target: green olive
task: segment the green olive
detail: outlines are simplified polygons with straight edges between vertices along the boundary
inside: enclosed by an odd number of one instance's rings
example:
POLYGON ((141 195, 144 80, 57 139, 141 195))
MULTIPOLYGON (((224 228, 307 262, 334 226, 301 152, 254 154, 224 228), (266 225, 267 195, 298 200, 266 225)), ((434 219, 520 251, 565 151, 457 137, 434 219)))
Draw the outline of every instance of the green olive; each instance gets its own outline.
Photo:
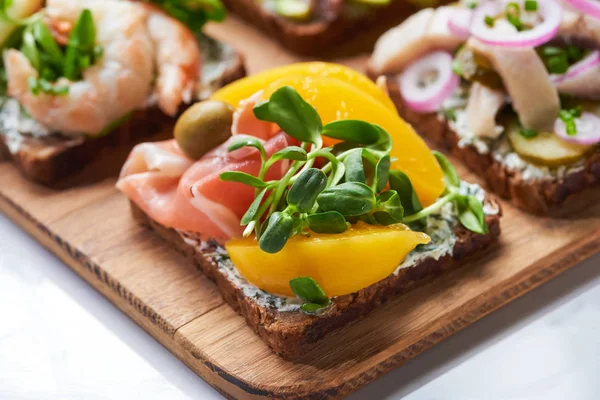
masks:
POLYGON ((233 107, 226 103, 218 101, 204 101, 195 104, 186 110, 180 117, 175 125, 174 136, 182 151, 189 157, 195 160, 199 159, 204 155, 214 148, 223 143, 230 137, 234 111, 233 107))

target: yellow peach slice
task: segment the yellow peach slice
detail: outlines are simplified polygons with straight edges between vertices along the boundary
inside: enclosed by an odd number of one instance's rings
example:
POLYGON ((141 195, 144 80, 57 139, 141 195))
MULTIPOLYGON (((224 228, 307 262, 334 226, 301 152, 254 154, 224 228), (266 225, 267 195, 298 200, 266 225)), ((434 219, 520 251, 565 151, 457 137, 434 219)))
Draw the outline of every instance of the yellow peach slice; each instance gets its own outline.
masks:
POLYGON ((381 103, 391 111, 396 112, 394 104, 384 91, 382 90, 366 76, 348 67, 338 64, 319 62, 307 62, 288 65, 268 70, 237 81, 219 90, 213 95, 212 99, 226 102, 234 106, 238 106, 239 102, 248 98, 257 92, 265 88, 275 81, 283 77, 295 75, 300 75, 310 77, 333 77, 343 81, 370 95, 381 103))
POLYGON ((231 240, 226 244, 226 248, 234 264, 241 274, 250 282, 261 289, 274 294, 294 296, 289 285, 291 279, 302 276, 307 276, 316 280, 328 296, 338 296, 355 292, 379 281, 392 274, 405 258, 417 245, 429 243, 430 239, 426 234, 412 231, 404 225, 400 224, 389 226, 376 226, 359 223, 341 234, 317 234, 313 233, 309 236, 294 236, 279 253, 269 254, 262 251, 254 238, 238 239, 231 240))

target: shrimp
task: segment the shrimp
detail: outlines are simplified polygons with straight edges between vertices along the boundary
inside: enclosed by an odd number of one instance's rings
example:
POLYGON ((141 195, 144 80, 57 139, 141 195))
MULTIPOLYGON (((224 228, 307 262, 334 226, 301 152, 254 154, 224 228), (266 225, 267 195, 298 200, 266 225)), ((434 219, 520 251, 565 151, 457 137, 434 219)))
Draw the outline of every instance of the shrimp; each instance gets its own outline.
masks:
POLYGON ((158 9, 139 3, 117 0, 48 0, 44 19, 55 35, 66 36, 85 8, 91 11, 96 27, 96 42, 104 49, 103 56, 94 65, 84 70, 80 81, 72 82, 62 76, 53 84, 57 87, 69 87, 67 95, 33 94, 27 81, 32 77, 37 78, 38 73, 25 56, 17 50, 12 49, 3 53, 8 83, 8 94, 19 102, 33 118, 52 131, 68 135, 97 135, 113 122, 135 110, 147 107, 151 98, 165 114, 175 116, 181 102, 190 102, 200 74, 201 60, 200 50, 192 34, 187 28, 158 9))
POLYGON ((83 71, 83 80, 72 82, 63 77, 54 82, 57 87, 65 86, 69 88, 68 94, 59 96, 44 94, 34 95, 28 85, 28 78, 33 77, 38 78, 38 73, 23 54, 16 50, 8 50, 4 55, 8 86, 8 94, 19 101, 32 117, 52 131, 57 131, 67 135, 97 135, 111 123, 136 109, 143 107, 151 90, 154 70, 153 55, 153 46, 148 34, 146 22, 147 15, 144 9, 132 3, 113 0, 100 1, 88 0, 47 0, 46 18, 53 24, 68 23, 74 24, 83 10, 88 9, 92 12, 97 32, 97 43, 104 48, 104 55, 97 63, 83 71))
POLYGON ((161 10, 146 4, 144 6, 148 11, 148 30, 155 47, 158 72, 154 94, 160 108, 165 114, 172 116, 176 115, 181 102, 190 103, 199 80, 202 60, 201 51, 195 38, 189 29, 179 21, 164 14, 161 10))

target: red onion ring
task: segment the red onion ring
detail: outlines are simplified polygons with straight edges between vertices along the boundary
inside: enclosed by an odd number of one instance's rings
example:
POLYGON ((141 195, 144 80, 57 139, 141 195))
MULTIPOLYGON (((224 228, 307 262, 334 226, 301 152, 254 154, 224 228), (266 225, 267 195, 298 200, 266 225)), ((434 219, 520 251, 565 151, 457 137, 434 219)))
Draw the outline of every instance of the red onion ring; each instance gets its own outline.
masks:
POLYGON ((589 15, 597 19, 600 19, 600 2, 593 0, 566 0, 564 1, 574 8, 580 11, 584 14, 589 15))
POLYGON ((572 79, 594 67, 600 64, 600 51, 596 50, 587 55, 587 56, 578 62, 574 64, 563 74, 554 74, 550 75, 551 80, 555 85, 566 81, 572 79))
POLYGON ((466 8, 460 8, 456 7, 458 8, 453 9, 449 17, 448 22, 448 27, 451 33, 462 39, 467 39, 470 35, 470 29, 472 21, 473 15, 473 10, 466 8))
POLYGON ((459 78, 453 73, 451 65, 453 58, 450 53, 443 51, 435 51, 410 64, 403 72, 399 78, 401 94, 408 107, 417 112, 431 112, 438 111, 444 100, 451 96, 459 85, 459 78), (438 73, 434 81, 428 85, 422 86, 424 75, 433 72, 438 73))
POLYGON ((577 128, 577 134, 571 136, 567 134, 564 122, 559 118, 555 121, 554 130, 559 137, 565 141, 577 144, 590 145, 600 143, 600 118, 594 114, 589 112, 583 112, 580 118, 575 119, 575 123, 577 128))
POLYGON ((558 3, 553 0, 538 0, 538 11, 544 20, 541 24, 537 25, 530 30, 516 32, 509 34, 502 34, 490 28, 485 22, 485 17, 490 16, 494 17, 504 12, 507 2, 503 1, 489 1, 482 4, 475 10, 471 27, 471 34, 482 42, 491 45, 506 47, 535 47, 543 44, 549 41, 557 34, 562 18, 562 8, 558 3))

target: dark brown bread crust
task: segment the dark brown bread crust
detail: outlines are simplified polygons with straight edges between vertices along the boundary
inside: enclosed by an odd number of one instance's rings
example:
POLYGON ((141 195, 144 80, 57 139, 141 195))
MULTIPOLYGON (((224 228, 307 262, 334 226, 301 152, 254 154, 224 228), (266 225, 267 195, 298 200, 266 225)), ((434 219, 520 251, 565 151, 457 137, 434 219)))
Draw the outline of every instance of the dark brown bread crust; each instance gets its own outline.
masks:
MULTIPOLYGON (((17 154, 12 154, 8 149, 5 136, 0 134, 0 154, 12 159, 26 178, 38 183, 48 185, 52 184, 80 169, 101 152, 103 148, 129 144, 144 137, 149 137, 159 132, 174 121, 173 117, 166 116, 156 108, 135 112, 130 120, 111 133, 103 137, 95 139, 76 138, 72 139, 57 136, 50 138, 37 139, 28 137, 24 139, 17 154)), ((246 75, 243 58, 238 54, 234 63, 224 71, 223 75, 216 81, 215 86, 221 87, 246 75)))
MULTIPOLYGON (((580 205, 576 201, 579 194, 600 184, 600 149, 585 157, 585 164, 583 169, 570 175, 565 179, 524 180, 521 172, 511 169, 497 160, 490 154, 482 154, 472 145, 458 147, 459 138, 456 132, 451 129, 445 121, 438 119, 437 113, 418 113, 411 110, 406 106, 400 94, 399 86, 392 77, 388 77, 387 84, 390 95, 396 106, 400 115, 416 129, 420 135, 432 143, 449 151, 475 173, 484 179, 491 190, 503 198, 510 200, 517 207, 533 214, 542 215, 567 215, 580 205)), ((376 78, 370 73, 371 78, 376 78)))
POLYGON ((357 18, 349 18, 343 15, 329 19, 323 18, 310 22, 297 22, 277 15, 267 10, 256 0, 223 0, 224 4, 232 11, 259 28, 268 35, 277 39, 283 46, 292 51, 304 55, 318 55, 332 49, 334 45, 357 34, 364 33, 365 29, 376 24, 389 24, 392 20, 395 24, 415 12, 419 9, 405 0, 393 0, 389 6, 374 8, 372 12, 357 18))
MULTIPOLYGON (((280 312, 274 309, 261 306, 249 298, 226 277, 212 260, 185 242, 179 233, 154 221, 132 202, 132 213, 135 219, 151 228, 180 251, 195 262, 202 272, 215 282, 223 298, 228 304, 245 318, 248 324, 271 348, 274 352, 287 359, 297 359, 308 351, 320 340, 332 332, 365 317, 374 309, 394 296, 403 294, 448 270, 457 267, 465 258, 481 252, 496 242, 500 234, 500 214, 486 217, 490 233, 480 236, 461 227, 454 229, 458 239, 453 249, 453 253, 436 260, 431 258, 423 261, 414 267, 400 270, 400 272, 355 293, 335 298, 331 307, 320 316, 310 316, 300 312, 280 312)), ((206 254, 214 251, 216 242, 206 249, 206 254)), ((496 205, 500 211, 500 206, 492 200, 487 201, 496 205)))

